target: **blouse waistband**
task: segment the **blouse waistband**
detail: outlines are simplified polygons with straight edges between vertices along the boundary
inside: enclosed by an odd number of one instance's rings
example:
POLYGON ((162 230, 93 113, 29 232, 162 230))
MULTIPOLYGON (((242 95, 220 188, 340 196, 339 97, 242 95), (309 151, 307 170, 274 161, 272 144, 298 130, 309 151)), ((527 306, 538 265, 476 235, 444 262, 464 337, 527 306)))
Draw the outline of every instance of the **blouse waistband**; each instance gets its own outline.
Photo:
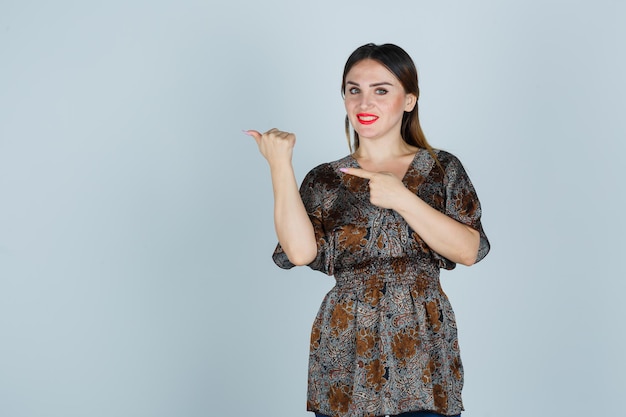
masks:
POLYGON ((439 268, 433 264, 403 259, 389 259, 375 262, 371 262, 340 270, 335 270, 336 287, 340 289, 354 289, 367 286, 387 284, 412 285, 419 279, 426 281, 437 287, 439 286, 439 268), (429 279, 424 280, 425 276, 429 279))

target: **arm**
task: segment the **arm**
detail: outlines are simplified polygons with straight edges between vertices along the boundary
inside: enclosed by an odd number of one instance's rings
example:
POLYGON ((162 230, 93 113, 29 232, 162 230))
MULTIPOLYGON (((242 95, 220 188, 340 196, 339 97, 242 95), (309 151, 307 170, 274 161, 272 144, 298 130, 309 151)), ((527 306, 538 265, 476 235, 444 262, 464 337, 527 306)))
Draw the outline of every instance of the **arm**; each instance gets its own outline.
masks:
POLYGON ((468 265, 474 264, 477 258, 480 241, 480 236, 478 231, 436 210, 406 188, 400 179, 388 172, 373 173, 362 169, 346 168, 341 170, 346 173, 368 179, 370 188, 370 201, 375 205, 383 208, 392 209, 399 213, 431 249, 453 262, 468 265))
POLYGON ((296 265, 306 265, 313 261, 317 254, 317 246, 313 226, 300 196, 291 160, 293 148, 295 144, 295 135, 273 129, 263 134, 253 130, 245 132, 253 137, 257 143, 260 151, 269 163, 274 197, 274 221, 277 237, 285 253, 291 262, 296 265))
POLYGON ((407 222, 412 229, 436 252, 454 262, 469 266, 475 263, 479 248, 480 236, 478 231, 449 217, 428 205, 416 195, 405 188, 406 192, 402 193, 393 209, 399 213, 407 222))

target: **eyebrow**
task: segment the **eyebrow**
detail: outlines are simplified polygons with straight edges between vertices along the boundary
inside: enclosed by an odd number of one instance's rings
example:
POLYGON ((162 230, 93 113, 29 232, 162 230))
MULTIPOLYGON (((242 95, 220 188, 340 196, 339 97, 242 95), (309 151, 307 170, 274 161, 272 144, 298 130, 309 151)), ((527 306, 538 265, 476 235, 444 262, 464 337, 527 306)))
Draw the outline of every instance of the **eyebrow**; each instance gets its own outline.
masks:
MULTIPOLYGON (((379 83, 374 83, 369 85, 369 87, 376 87, 380 86, 385 85, 393 86, 393 84, 388 82, 377 82, 379 83)), ((353 85, 358 87, 361 86, 357 83, 352 81, 347 81, 346 84, 348 84, 353 85)))

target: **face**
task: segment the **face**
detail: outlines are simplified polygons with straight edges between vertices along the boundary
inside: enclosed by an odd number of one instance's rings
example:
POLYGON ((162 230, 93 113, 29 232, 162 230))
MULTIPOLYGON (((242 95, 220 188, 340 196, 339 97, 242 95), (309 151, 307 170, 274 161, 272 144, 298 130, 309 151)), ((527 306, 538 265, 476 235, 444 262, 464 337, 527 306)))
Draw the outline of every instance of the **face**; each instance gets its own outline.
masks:
POLYGON ((412 111, 417 101, 415 95, 406 93, 399 80, 383 65, 376 61, 368 59, 355 64, 346 75, 344 104, 351 124, 358 134, 360 138, 371 139, 394 136, 400 137, 400 133, 403 113, 412 111))

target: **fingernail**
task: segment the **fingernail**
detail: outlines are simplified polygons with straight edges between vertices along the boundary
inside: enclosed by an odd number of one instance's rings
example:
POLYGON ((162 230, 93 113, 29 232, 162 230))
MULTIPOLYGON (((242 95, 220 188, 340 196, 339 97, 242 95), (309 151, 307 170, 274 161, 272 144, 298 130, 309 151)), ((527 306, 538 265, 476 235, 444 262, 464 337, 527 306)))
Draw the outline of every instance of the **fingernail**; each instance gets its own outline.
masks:
POLYGON ((346 168, 339 168, 340 171, 345 173, 346 172, 349 170, 346 168))
POLYGON ((242 130, 243 133, 249 136, 253 136, 252 135, 248 130, 242 130))

